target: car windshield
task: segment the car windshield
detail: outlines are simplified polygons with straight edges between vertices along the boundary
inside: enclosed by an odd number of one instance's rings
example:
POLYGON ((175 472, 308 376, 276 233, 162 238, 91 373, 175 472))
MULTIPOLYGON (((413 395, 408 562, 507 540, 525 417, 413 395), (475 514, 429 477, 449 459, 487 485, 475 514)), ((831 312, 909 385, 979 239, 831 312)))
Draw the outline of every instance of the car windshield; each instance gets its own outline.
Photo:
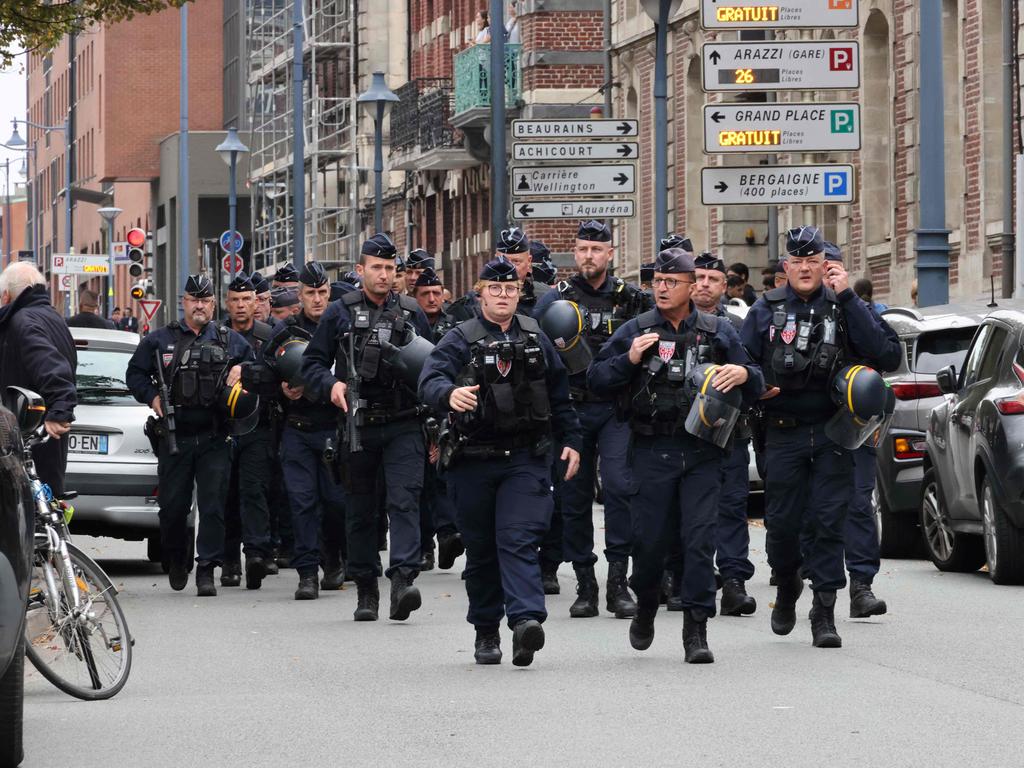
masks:
POLYGON ((90 348, 79 348, 76 378, 79 402, 83 404, 128 406, 137 404, 129 391, 125 382, 125 372, 132 353, 127 350, 122 351, 90 348))
POLYGON ((933 374, 952 364, 958 371, 962 368, 965 357, 976 330, 974 326, 921 333, 917 341, 916 348, 915 373, 933 374))

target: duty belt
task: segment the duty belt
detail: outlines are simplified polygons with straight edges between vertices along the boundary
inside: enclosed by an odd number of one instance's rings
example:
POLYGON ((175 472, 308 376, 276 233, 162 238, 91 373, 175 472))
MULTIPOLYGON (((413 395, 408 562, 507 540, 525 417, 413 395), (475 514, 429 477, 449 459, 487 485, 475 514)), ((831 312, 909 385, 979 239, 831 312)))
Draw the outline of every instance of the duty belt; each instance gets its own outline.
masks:
POLYGON ((419 406, 402 410, 396 411, 385 406, 375 404, 362 409, 359 412, 362 425, 370 426, 387 424, 419 416, 423 412, 423 408, 419 406))
POLYGON ((550 438, 545 435, 540 437, 515 437, 501 445, 466 445, 460 449, 460 457, 479 459, 508 458, 517 450, 529 449, 531 455, 538 456, 547 453, 551 444, 550 438))
POLYGON ((769 414, 764 416, 764 422, 766 426, 782 429, 791 429, 803 426, 809 426, 815 423, 814 421, 803 420, 793 416, 789 416, 771 415, 769 414))
POLYGON ((586 403, 607 403, 612 402, 607 398, 598 396, 592 393, 588 389, 570 387, 570 397, 573 402, 586 403))
POLYGON ((322 431, 332 428, 329 426, 324 426, 310 420, 290 415, 286 420, 287 425, 299 431, 306 432, 313 432, 322 431))

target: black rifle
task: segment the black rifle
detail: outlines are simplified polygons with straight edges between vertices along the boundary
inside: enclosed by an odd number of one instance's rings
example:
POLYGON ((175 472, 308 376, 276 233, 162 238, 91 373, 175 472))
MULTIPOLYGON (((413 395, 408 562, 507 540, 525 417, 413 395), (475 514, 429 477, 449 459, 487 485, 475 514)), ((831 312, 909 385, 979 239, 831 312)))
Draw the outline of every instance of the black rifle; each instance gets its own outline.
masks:
POLYGON ((347 403, 346 430, 347 452, 351 454, 362 451, 359 429, 362 418, 361 410, 364 404, 360 397, 358 372, 356 368, 355 337, 354 329, 350 329, 348 339, 348 359, 346 369, 346 399, 347 403))
POLYGON ((178 455, 178 448, 176 440, 176 431, 175 408, 171 402, 163 370, 162 356, 159 348, 155 350, 156 373, 163 416, 158 425, 157 434, 167 439, 169 455, 178 455))

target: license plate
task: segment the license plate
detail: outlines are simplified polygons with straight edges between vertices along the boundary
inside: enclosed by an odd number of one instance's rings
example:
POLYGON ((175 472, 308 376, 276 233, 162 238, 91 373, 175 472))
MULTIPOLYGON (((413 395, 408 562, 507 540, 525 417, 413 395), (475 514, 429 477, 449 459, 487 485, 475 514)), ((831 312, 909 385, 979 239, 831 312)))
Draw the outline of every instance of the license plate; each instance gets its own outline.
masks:
POLYGON ((108 435, 80 434, 71 433, 69 437, 69 452, 81 454, 102 454, 104 455, 108 453, 108 435))

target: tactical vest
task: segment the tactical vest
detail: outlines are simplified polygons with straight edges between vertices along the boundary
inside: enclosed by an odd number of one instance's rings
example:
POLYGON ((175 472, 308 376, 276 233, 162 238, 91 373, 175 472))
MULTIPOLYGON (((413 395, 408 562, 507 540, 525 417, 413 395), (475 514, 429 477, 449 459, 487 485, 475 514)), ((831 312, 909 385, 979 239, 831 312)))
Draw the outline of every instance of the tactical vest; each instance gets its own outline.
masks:
POLYGON ((580 290, 571 281, 561 281, 554 288, 562 299, 577 303, 581 308, 586 310, 584 336, 592 351, 596 354, 602 346, 620 326, 640 313, 643 307, 642 300, 642 292, 637 288, 616 277, 609 277, 613 289, 606 293, 593 294, 580 290))
POLYGON ((437 321, 432 328, 434 338, 432 339, 436 345, 451 329, 455 327, 458 323, 451 315, 444 311, 442 311, 437 321))
POLYGON ((531 445, 548 434, 551 412, 546 380, 547 366, 540 340, 541 328, 534 319, 518 314, 516 318, 522 335, 520 339, 511 341, 492 335, 479 319, 468 320, 459 326, 470 347, 470 360, 455 380, 457 387, 479 385, 477 410, 468 413, 454 414, 454 425, 457 432, 473 443, 498 442, 509 447, 531 445))
POLYGON ((821 314, 801 302, 789 302, 785 285, 765 293, 764 298, 772 310, 766 359, 763 368, 766 384, 788 392, 801 390, 811 387, 817 389, 827 386, 835 371, 845 364, 847 344, 844 316, 836 295, 827 286, 822 289, 828 308, 821 314))
POLYGON ((638 316, 639 334, 658 333, 659 341, 646 350, 629 386, 624 391, 620 407, 634 432, 645 435, 672 434, 682 431, 694 396, 688 381, 689 372, 702 363, 726 363, 724 354, 717 349, 714 342, 718 326, 716 317, 698 310, 694 325, 683 334, 676 334, 659 325, 660 315, 655 309, 638 316))
POLYGON ((178 322, 174 321, 169 326, 177 337, 171 361, 171 396, 175 405, 181 407, 210 408, 215 404, 217 392, 224 380, 229 366, 228 341, 228 329, 216 326, 217 340, 201 339, 194 335, 186 334, 178 322))
MULTIPOLYGON (((416 332, 412 324, 412 318, 419 309, 418 302, 405 295, 398 295, 397 300, 382 309, 366 307, 363 291, 353 291, 342 296, 340 300, 347 308, 351 321, 351 331, 355 336, 356 371, 361 381, 361 397, 366 400, 370 409, 379 408, 405 410, 415 407, 418 401, 416 393, 412 392, 394 376, 387 362, 385 345, 402 346, 416 332)), ((336 356, 336 374, 343 379, 347 376, 348 358, 348 335, 340 338, 336 356)))
MULTIPOLYGON (((252 348, 257 362, 243 367, 242 383, 244 388, 261 395, 261 405, 265 410, 271 402, 266 398, 274 397, 278 391, 278 378, 272 369, 263 362, 262 350, 266 346, 273 336, 273 328, 267 323, 254 319, 250 344, 252 348)), ((224 328, 230 328, 230 321, 226 321, 224 328)))

